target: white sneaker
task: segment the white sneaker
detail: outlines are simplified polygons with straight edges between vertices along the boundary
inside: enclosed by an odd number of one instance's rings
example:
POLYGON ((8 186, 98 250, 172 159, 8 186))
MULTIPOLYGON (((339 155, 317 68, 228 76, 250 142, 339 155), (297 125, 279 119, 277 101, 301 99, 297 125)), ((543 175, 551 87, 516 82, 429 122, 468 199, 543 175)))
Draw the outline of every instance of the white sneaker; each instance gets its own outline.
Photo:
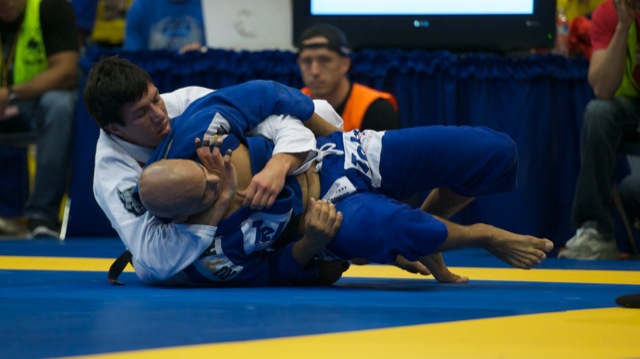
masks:
POLYGON ((26 226, 25 220, 21 218, 6 218, 0 217, 0 235, 25 235, 27 231, 26 226))
POLYGON ((607 238, 601 234, 591 225, 584 225, 578 229, 575 236, 568 240, 565 244, 566 248, 558 253, 558 258, 564 258, 588 260, 607 259, 617 259, 619 254, 615 240, 607 238))

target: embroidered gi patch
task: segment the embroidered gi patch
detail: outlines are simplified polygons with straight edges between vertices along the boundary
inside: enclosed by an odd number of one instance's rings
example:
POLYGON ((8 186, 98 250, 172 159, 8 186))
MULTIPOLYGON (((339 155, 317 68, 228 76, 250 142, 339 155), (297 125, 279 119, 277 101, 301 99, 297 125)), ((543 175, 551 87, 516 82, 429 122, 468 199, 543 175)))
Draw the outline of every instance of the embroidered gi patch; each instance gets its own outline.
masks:
POLYGON ((122 191, 118 188, 118 194, 119 198, 122 202, 126 210, 136 215, 136 216, 140 216, 146 212, 146 208, 142 205, 138 197, 133 194, 135 187, 131 187, 122 191))

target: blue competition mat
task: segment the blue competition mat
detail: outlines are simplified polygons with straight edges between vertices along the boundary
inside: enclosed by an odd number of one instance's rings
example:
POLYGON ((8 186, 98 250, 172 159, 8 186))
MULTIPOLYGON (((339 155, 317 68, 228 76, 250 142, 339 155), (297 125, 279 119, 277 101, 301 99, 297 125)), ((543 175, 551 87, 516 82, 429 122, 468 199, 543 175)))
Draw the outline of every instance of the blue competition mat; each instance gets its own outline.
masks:
MULTIPOLYGON (((369 330, 544 313, 616 307, 614 301, 618 295, 640 292, 640 282, 624 284, 565 282, 550 277, 547 281, 473 280, 466 284, 440 284, 429 278, 406 278, 398 268, 389 267, 390 277, 345 276, 333 287, 283 288, 159 288, 142 285, 133 273, 125 272, 121 277, 126 286, 114 286, 106 281, 106 267, 104 271, 60 270, 41 270, 34 258, 34 269, 11 269, 9 265, 0 265, 0 356, 4 358, 39 358, 114 353, 137 350, 221 343, 369 330)), ((45 241, 0 241, 0 261, 23 256, 36 257, 115 258, 125 249, 117 239, 69 239, 63 242, 45 241)), ((549 259, 540 268, 599 273, 603 270, 640 272, 640 261, 602 261, 590 262, 549 259)), ((502 263, 484 252, 475 250, 444 253, 448 265, 463 273, 466 268, 506 268, 502 263)), ((375 352, 366 357, 375 357, 375 352)))

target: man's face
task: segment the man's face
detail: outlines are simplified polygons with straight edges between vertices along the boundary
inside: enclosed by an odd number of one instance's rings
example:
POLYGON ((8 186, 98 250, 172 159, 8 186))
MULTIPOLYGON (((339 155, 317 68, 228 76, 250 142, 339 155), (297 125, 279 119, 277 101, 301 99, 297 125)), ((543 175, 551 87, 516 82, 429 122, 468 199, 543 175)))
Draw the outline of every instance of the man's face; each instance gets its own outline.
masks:
MULTIPOLYGON (((314 49, 306 48, 299 53, 297 61, 302 77, 304 83, 310 90, 314 98, 324 98, 334 92, 340 81, 346 74, 350 65, 350 58, 341 56, 336 52, 327 48, 316 48, 314 49)), ((327 39, 323 37, 313 37, 303 42, 304 45, 323 43, 328 43, 327 39)))
POLYGON ((0 20, 7 23, 10 23, 14 21, 24 12, 27 0, 0 0, 0 20))
POLYGON ((175 166, 174 170, 179 171, 183 179, 181 183, 177 185, 182 197, 180 201, 172 201, 171 207, 178 213, 171 216, 176 223, 180 223, 186 221, 188 217, 197 215, 211 208, 218 199, 222 190, 221 180, 217 173, 210 172, 206 167, 201 164, 194 161, 186 160, 182 160, 175 166))
POLYGON ((160 96, 158 90, 154 85, 149 83, 147 94, 137 102, 125 105, 122 110, 122 116, 126 124, 124 127, 118 124, 110 124, 105 128, 110 132, 119 136, 125 140, 132 143, 148 147, 157 147, 160 143, 169 133, 171 129, 167 110, 164 101, 160 96))
POLYGON ((197 214, 209 208, 216 202, 220 195, 221 189, 221 180, 217 173, 209 171, 206 167, 201 164, 194 162, 198 166, 198 170, 203 173, 199 175, 204 177, 204 181, 200 181, 200 194, 199 199, 196 203, 192 214, 197 214))

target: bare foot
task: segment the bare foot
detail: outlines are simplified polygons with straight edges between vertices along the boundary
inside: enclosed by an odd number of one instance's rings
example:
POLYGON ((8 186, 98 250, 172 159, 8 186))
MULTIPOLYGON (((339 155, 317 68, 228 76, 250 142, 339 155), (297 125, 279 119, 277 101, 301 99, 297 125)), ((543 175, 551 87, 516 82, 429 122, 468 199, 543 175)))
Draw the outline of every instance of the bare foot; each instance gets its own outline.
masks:
POLYGON ((510 265, 517 268, 529 269, 541 263, 546 257, 546 253, 550 252, 554 246, 550 240, 527 235, 520 235, 494 227, 488 226, 490 231, 487 240, 484 244, 483 247, 498 258, 510 265))
POLYGON ((465 276, 464 277, 451 272, 445 264, 441 252, 437 252, 426 256, 420 257, 419 260, 431 273, 438 282, 445 283, 467 283, 469 280, 469 278, 465 276))

